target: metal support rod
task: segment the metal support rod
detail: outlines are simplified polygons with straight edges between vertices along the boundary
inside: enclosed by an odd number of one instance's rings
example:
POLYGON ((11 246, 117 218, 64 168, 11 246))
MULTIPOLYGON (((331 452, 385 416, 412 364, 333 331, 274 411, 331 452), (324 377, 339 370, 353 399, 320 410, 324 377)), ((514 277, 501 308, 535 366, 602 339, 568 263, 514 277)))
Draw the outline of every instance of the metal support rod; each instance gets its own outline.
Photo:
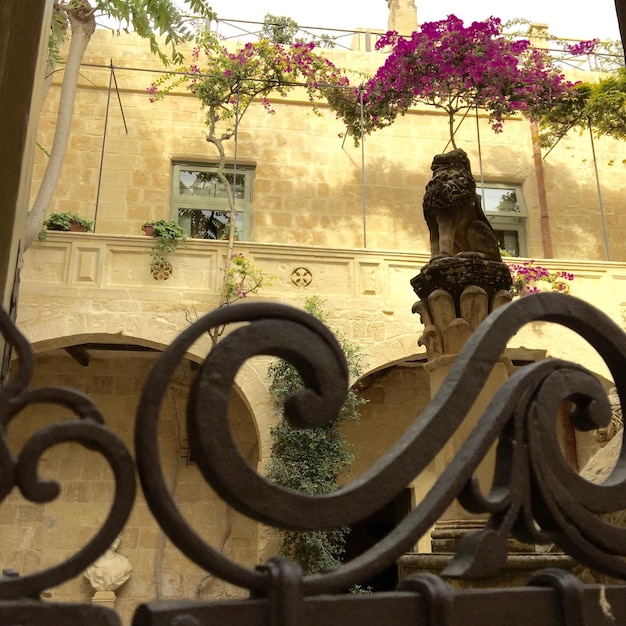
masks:
POLYGON ((113 79, 115 86, 117 96, 123 123, 124 124, 125 134, 128 134, 128 128, 125 117, 123 106, 121 100, 120 92, 118 86, 114 68, 111 64, 111 70, 113 75, 113 79))
POLYGON ((610 261, 610 255, 607 230, 603 204, 603 201, 601 189, 597 164, 594 139, 590 119, 588 125, 590 137, 593 159, 594 169, 596 181, 596 185, 600 211, 605 248, 606 260, 610 261))
POLYGON ((550 227, 550 219, 543 165, 543 161, 539 139, 539 128, 535 121, 530 122, 531 137, 533 149, 533 157, 537 186, 537 190, 540 213, 540 224, 544 258, 548 259, 553 258, 553 251, 550 227))
MULTIPOLYGON (((225 268, 224 281, 226 281, 230 268, 233 255, 236 225, 236 184, 237 166, 238 144, 238 132, 240 109, 240 91, 237 89, 237 94, 235 113, 234 140, 233 182, 231 186, 232 209, 229 218, 229 231, 227 253, 226 264, 225 268)), ((220 152, 223 156, 223 151, 220 152)))
POLYGON ((110 106, 111 90, 114 72, 113 64, 111 58, 110 63, 110 70, 105 117, 105 122, 104 126, 100 161, 97 186, 93 224, 93 231, 96 232, 97 224, 97 219, 101 186, 103 166, 108 124, 110 106))
POLYGON ((615 0, 616 11, 617 15, 623 49, 625 53, 625 61, 626 59, 626 0, 615 0))
POLYGON ((366 191, 365 168, 365 158, 364 135, 364 117, 363 94, 363 88, 362 85, 359 89, 360 113, 360 128, 362 172, 361 176, 362 190, 362 205, 363 227, 363 247, 367 249, 366 220, 366 191))

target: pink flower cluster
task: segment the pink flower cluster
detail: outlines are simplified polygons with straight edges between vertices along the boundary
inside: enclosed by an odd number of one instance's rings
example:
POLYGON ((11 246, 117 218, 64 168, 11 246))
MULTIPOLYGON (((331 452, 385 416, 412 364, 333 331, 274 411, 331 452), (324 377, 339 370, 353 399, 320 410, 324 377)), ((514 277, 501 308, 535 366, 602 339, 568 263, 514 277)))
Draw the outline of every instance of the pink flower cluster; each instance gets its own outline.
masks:
POLYGON ((425 23, 407 39, 389 31, 377 44, 378 49, 392 46, 391 53, 384 64, 363 87, 367 132, 393 123, 398 114, 403 114, 411 106, 420 103, 443 109, 453 118, 458 111, 478 106, 488 112, 490 123, 494 131, 500 131, 505 117, 520 111, 532 116, 539 113, 566 95, 572 87, 544 53, 531 48, 529 40, 512 40, 501 35, 501 21, 495 17, 466 26, 453 14, 445 20, 425 23))
POLYGON ((157 86, 155 82, 152 82, 150 86, 146 88, 147 93, 150 95, 149 102, 154 103, 156 99, 154 96, 157 92, 157 86))
POLYGON ((251 101, 258 98, 270 114, 276 113, 270 103, 270 95, 285 95, 296 86, 303 86, 307 91, 310 101, 315 104, 320 94, 327 90, 348 85, 348 78, 327 59, 315 51, 315 44, 311 42, 298 42, 292 45, 284 45, 266 40, 247 43, 235 51, 229 51, 218 38, 208 37, 192 50, 193 63, 179 72, 163 75, 147 89, 153 102, 179 86, 186 86, 199 98, 208 112, 207 119, 211 123, 232 118, 236 109, 242 114, 248 107, 251 101))
POLYGON ((511 290, 514 295, 526 295, 542 291, 537 287, 537 282, 541 281, 549 283, 553 285, 552 289, 555 291, 569 293, 569 286, 564 281, 574 281, 574 273, 563 271, 557 271, 551 272, 546 268, 535 264, 534 259, 521 264, 509 263, 508 266, 511 273, 513 283, 511 290))
POLYGON ((595 50, 599 43, 600 43, 598 39, 594 39, 592 40, 584 41, 574 44, 570 44, 566 46, 567 52, 574 56, 579 56, 593 54, 595 50))

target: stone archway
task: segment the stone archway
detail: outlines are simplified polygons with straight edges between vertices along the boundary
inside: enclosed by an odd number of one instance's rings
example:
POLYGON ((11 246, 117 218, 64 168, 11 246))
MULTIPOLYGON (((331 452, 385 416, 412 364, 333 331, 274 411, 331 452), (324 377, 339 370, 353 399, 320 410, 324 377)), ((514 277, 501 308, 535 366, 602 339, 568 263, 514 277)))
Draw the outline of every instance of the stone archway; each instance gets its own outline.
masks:
MULTIPOLYGON (((47 451, 39 462, 41 477, 58 481, 61 487, 60 498, 43 505, 31 504, 16 491, 8 497, 0 525, 0 561, 24 575, 66 559, 94 535, 108 513, 114 491, 110 469, 102 457, 78 444, 61 444, 47 451)), ((155 339, 123 337, 100 334, 84 334, 50 338, 34 346, 34 372, 31 387, 70 387, 88 394, 101 413, 107 426, 133 451, 134 424, 139 398, 147 378, 163 347, 155 339), (78 346, 89 359, 82 362, 70 348, 78 346)), ((159 420, 159 447, 164 476, 182 514, 198 535, 213 547, 246 566, 253 567, 258 561, 258 525, 227 507, 204 480, 196 465, 187 460, 185 426, 185 410, 189 387, 197 369, 190 359, 184 359, 179 365, 166 390, 159 420)), ((131 577, 117 592, 116 608, 126 624, 137 604, 155 598, 191 598, 238 597, 240 591, 222 581, 214 580, 171 545, 152 516, 139 489, 135 507, 121 535, 120 553, 129 559, 133 569, 131 577)), ((7 429, 11 448, 16 454, 33 435, 49 424, 75 418, 67 408, 49 404, 31 406, 15 417, 7 429)), ((243 455, 254 468, 259 464, 258 425, 239 387, 232 391, 230 418, 231 428, 243 455)), ((87 602, 94 592, 84 578, 78 577, 53 590, 52 599, 87 602)))

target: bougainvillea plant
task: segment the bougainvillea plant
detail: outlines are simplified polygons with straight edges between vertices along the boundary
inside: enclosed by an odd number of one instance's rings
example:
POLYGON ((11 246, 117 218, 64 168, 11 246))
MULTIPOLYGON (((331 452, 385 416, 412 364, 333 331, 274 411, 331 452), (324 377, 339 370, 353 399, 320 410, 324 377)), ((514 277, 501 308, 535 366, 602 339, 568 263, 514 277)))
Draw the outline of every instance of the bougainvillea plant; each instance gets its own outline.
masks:
POLYGON ((358 141, 362 124, 365 133, 390 125, 411 107, 419 103, 441 109, 448 114, 450 138, 455 149, 455 118, 458 114, 478 107, 487 112, 491 129, 500 132, 506 116, 521 112, 531 117, 536 117, 564 98, 573 88, 544 52, 532 48, 529 40, 508 38, 502 34, 501 21, 494 17, 467 26, 453 14, 445 20, 425 23, 408 38, 391 31, 378 41, 377 48, 393 47, 388 59, 362 88, 345 95, 338 93, 336 97, 343 100, 334 105, 347 126, 347 132, 358 141), (363 122, 359 108, 359 100, 363 101, 363 122))
POLYGON ((261 102, 268 113, 275 114, 269 96, 285 96, 296 87, 305 89, 316 113, 316 102, 333 88, 347 86, 348 81, 343 72, 322 55, 315 52, 315 44, 311 42, 297 42, 288 46, 266 39, 250 42, 236 49, 230 49, 213 33, 206 31, 199 34, 192 56, 192 63, 177 71, 164 74, 147 88, 152 102, 181 87, 187 89, 196 96, 205 112, 205 122, 207 127, 206 140, 216 148, 219 160, 217 175, 224 187, 231 217, 225 275, 227 277, 233 256, 236 210, 231 184, 224 173, 226 158, 225 142, 233 138, 246 113, 255 100, 261 102))
POLYGON ((544 283, 552 285, 551 290, 563 293, 569 294, 570 287, 567 281, 573 281, 574 277, 573 273, 562 271, 549 271, 547 268, 537 265, 533 259, 520 264, 508 263, 512 279, 511 293, 515 296, 524 296, 539 292, 543 290, 538 283, 544 283))
POLYGON ((234 254, 231 260, 231 266, 226 274, 225 289, 225 293, 226 297, 225 304, 230 304, 236 301, 247 298, 249 294, 256 294, 262 287, 271 285, 274 278, 253 265, 250 259, 243 254, 234 254))

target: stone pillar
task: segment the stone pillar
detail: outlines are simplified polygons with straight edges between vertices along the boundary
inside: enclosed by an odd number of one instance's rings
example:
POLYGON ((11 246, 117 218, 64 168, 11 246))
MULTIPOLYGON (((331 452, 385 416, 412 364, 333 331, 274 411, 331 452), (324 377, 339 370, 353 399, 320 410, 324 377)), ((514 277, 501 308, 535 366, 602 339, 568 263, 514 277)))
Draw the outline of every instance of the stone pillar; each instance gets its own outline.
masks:
MULTIPOLYGON (((427 349, 428 362, 425 366, 430 373, 431 395, 435 395, 449 372, 451 365, 473 332, 489 313, 511 300, 509 289, 511 281, 507 266, 503 263, 466 255, 431 260, 411 282, 414 290, 420 299, 412 309, 421 316, 425 328, 419 342, 427 349)), ((431 553, 409 553, 399 559, 400 577, 405 578, 414 573, 432 572, 439 575, 450 562, 464 533, 484 527, 485 519, 468 513, 456 501, 448 509, 431 532, 431 553)), ((535 571, 546 567, 573 568, 573 559, 561 553, 536 552, 535 547, 510 539, 508 543, 509 555, 505 569, 495 576, 477 581, 466 579, 449 581, 456 587, 505 586, 523 585, 535 571)), ((496 392, 508 377, 513 364, 503 354, 494 367, 463 423, 435 460, 435 469, 439 474, 457 452, 496 392)), ((485 491, 490 488, 495 458, 495 443, 494 448, 474 474, 485 491)))
MULTIPOLYGON (((420 314, 425 331, 418 342, 427 349, 428 363, 424 366, 430 374, 431 397, 435 396, 448 374, 453 363, 472 333, 490 312, 512 300, 509 288, 511 281, 509 270, 503 262, 485 260, 477 256, 449 257, 431 260, 411 282, 413 289, 421 299, 413 306, 413 311, 420 314)), ((462 424, 442 451, 436 461, 436 470, 442 470, 456 454, 498 389, 508 377, 512 367, 510 360, 503 355, 483 384, 478 397, 462 424)), ((488 489, 493 475, 494 455, 490 455, 480 466, 476 475, 482 487, 488 489)), ((464 511, 455 501, 441 519, 446 520, 469 520, 475 517, 464 511)), ((463 523, 458 526, 464 528, 468 525, 463 523)))
POLYGON ((417 19, 417 10, 414 0, 387 0, 389 10, 388 23, 388 30, 396 31, 402 35, 408 35, 417 30, 418 26, 417 19))

